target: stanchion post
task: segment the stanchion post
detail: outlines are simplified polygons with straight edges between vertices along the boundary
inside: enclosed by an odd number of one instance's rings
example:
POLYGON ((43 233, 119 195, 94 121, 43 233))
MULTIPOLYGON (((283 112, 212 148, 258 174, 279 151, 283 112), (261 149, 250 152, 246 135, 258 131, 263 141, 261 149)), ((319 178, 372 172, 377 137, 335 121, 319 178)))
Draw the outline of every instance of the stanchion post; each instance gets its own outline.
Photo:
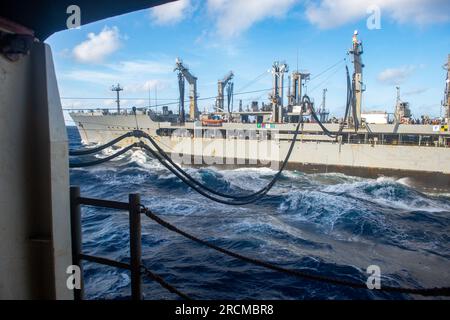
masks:
POLYGON ((82 250, 82 237, 81 214, 81 209, 79 201, 80 195, 80 190, 79 186, 70 186, 70 205, 71 227, 72 256, 72 264, 79 267, 80 271, 80 289, 74 289, 74 298, 76 301, 83 300, 84 296, 84 288, 83 273, 83 269, 80 257, 82 250))
POLYGON ((129 194, 129 201, 130 209, 129 207, 130 249, 130 256, 131 278, 131 282, 132 300, 141 300, 142 295, 141 282, 141 274, 140 270, 141 262, 141 219, 140 194, 129 194))

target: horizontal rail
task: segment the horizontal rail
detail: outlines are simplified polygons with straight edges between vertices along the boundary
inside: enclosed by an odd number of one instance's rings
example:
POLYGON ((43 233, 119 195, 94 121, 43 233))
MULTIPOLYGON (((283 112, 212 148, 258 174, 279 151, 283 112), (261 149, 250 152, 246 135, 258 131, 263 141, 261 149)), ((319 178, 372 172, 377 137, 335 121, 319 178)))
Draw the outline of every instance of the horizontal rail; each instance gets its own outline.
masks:
POLYGON ((94 256, 83 254, 79 254, 79 258, 87 261, 101 264, 119 268, 124 269, 130 270, 131 269, 129 264, 116 261, 106 258, 94 256))
POLYGON ((91 198, 81 197, 77 197, 79 198, 73 199, 79 204, 91 206, 101 207, 120 210, 129 210, 130 206, 128 202, 124 202, 116 201, 106 200, 91 198))

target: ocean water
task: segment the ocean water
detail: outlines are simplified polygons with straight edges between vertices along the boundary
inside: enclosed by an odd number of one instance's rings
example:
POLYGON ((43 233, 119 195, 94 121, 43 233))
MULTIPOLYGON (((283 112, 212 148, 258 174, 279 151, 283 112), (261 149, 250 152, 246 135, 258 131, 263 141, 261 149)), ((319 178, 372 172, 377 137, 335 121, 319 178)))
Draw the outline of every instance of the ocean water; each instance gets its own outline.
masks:
MULTIPOLYGON (((70 170, 71 185, 80 185, 83 196, 127 201, 129 193, 140 193, 144 204, 167 221, 201 238, 244 255, 261 259, 284 267, 348 280, 365 282, 368 276, 366 270, 369 265, 377 265, 381 268, 382 285, 409 287, 425 287, 450 286, 450 194, 425 194, 411 186, 407 178, 397 179, 382 177, 371 179, 349 176, 337 173, 307 174, 297 171, 285 171, 281 179, 264 199, 255 204, 238 207, 223 205, 208 200, 186 186, 160 164, 140 151, 131 151, 119 158, 96 167, 70 170)), ((143 215, 142 220, 142 249, 143 263, 175 287, 196 299, 416 299, 422 296, 383 293, 379 291, 355 289, 295 278, 236 260, 190 241, 160 226, 143 215)), ((106 257, 120 261, 128 261, 128 213, 83 206, 83 249, 85 253, 106 257)), ((212 187, 224 192, 240 192, 259 189, 271 179, 275 171, 267 168, 242 168, 225 170, 217 167, 186 168, 188 172, 212 187)), ((87 299, 127 299, 130 295, 130 277, 129 272, 92 263, 85 263, 85 293, 87 299)), ((144 299, 174 299, 178 298, 154 282, 143 277, 144 299)), ((74 127, 68 127, 70 148, 76 149, 82 146, 78 133, 74 127)))

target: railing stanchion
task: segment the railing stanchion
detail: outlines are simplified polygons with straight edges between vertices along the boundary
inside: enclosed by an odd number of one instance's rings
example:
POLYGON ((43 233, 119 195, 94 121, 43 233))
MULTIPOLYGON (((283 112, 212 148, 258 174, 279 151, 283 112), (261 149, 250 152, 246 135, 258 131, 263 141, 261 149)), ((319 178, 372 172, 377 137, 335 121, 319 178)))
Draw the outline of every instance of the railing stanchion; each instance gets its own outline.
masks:
POLYGON ((80 190, 79 186, 70 186, 70 205, 71 227, 72 256, 72 264, 80 268, 80 289, 74 289, 74 299, 78 301, 84 299, 84 294, 83 267, 81 261, 80 256, 82 249, 82 237, 81 214, 81 210, 79 201, 80 195, 80 190))
POLYGON ((140 194, 129 194, 129 204, 130 206, 129 211, 130 245, 130 255, 131 277, 131 282, 132 300, 139 300, 142 298, 141 281, 141 274, 140 270, 141 262, 141 219, 140 194))

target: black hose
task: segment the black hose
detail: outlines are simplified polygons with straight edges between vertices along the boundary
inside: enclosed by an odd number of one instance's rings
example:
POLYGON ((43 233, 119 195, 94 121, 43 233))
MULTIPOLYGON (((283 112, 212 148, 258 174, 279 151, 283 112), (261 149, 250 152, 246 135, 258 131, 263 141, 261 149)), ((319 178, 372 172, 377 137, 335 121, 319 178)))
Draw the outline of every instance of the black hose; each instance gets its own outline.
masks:
MULTIPOLYGON (((267 185, 258 191, 250 195, 237 197, 235 195, 233 199, 248 199, 240 201, 239 200, 233 201, 226 200, 218 198, 209 194, 203 190, 204 188, 202 184, 197 184, 193 182, 194 178, 181 169, 178 171, 167 162, 161 155, 146 144, 141 142, 139 146, 147 151, 175 175, 186 184, 200 194, 211 200, 224 204, 231 205, 244 205, 252 203, 258 200, 268 193, 280 177, 288 162, 293 150, 298 135, 300 124, 303 122, 300 120, 297 125, 294 136, 287 154, 279 170, 267 185)), ((209 192, 220 196, 222 193, 213 190, 209 192)), ((144 136, 148 134, 144 134, 144 136)))
POLYGON ((79 150, 69 150, 69 156, 78 156, 91 154, 96 153, 119 142, 124 139, 133 136, 133 133, 134 132, 130 131, 121 136, 118 137, 103 145, 94 148, 90 148, 79 150))
MULTIPOLYGON (((331 138, 336 139, 341 135, 344 127, 344 123, 341 124, 338 133, 334 134, 326 128, 320 120, 315 111, 310 100, 309 96, 304 95, 302 99, 302 105, 305 109, 307 104, 312 116, 316 122, 321 128, 324 133, 331 138)), ((351 88, 351 84, 348 67, 346 65, 347 87, 347 93, 346 106, 345 113, 343 121, 347 118, 350 107, 353 97, 353 93, 351 88)))
POLYGON ((106 162, 124 153, 134 147, 139 147, 149 152, 163 164, 167 168, 185 183, 192 188, 209 199, 225 204, 236 205, 240 205, 252 203, 256 201, 266 194, 273 186, 279 178, 289 159, 298 136, 299 128, 302 121, 302 116, 297 125, 295 133, 288 152, 283 162, 281 167, 270 182, 266 186, 251 194, 240 196, 231 195, 219 192, 212 189, 203 184, 191 176, 173 161, 170 157, 154 140, 150 135, 140 130, 135 130, 127 133, 99 147, 87 150, 75 150, 70 153, 74 155, 77 154, 82 155, 92 153, 98 150, 102 150, 128 137, 144 138, 148 139, 158 152, 156 152, 147 145, 143 143, 136 143, 125 148, 115 154, 105 158, 88 162, 70 163, 69 167, 71 168, 92 166, 106 162), (208 194, 199 188, 223 198, 235 199, 248 199, 245 201, 229 201, 217 198, 208 194))
POLYGON ((314 109, 310 100, 309 96, 305 95, 304 95, 302 99, 302 103, 304 106, 308 105, 311 115, 322 130, 325 134, 331 138, 336 139, 338 135, 334 134, 327 129, 322 123, 318 117, 314 109))
POLYGON ((348 114, 352 100, 353 92, 351 86, 351 82, 348 67, 346 66, 347 85, 347 96, 346 107, 344 116, 343 121, 342 128, 340 128, 340 131, 342 131, 343 125, 346 120, 348 116, 348 114))
POLYGON ((138 147, 138 143, 134 143, 120 150, 114 154, 104 158, 98 159, 93 161, 83 162, 73 162, 69 163, 69 168, 73 168, 86 167, 97 165, 111 160, 123 154, 131 149, 135 147, 138 147))
MULTIPOLYGON (((235 195, 231 195, 220 192, 210 188, 206 185, 200 182, 190 175, 171 159, 171 158, 154 140, 151 136, 143 132, 140 132, 139 135, 144 138, 148 139, 151 143, 157 150, 160 155, 166 160, 177 170, 185 177, 198 186, 204 189, 209 192, 217 195, 224 198, 235 199, 246 199, 251 198, 263 192, 267 186, 251 194, 239 196, 235 195)), ((289 160, 287 158, 285 161, 289 160)), ((297 130, 298 132, 298 127, 297 130)))

